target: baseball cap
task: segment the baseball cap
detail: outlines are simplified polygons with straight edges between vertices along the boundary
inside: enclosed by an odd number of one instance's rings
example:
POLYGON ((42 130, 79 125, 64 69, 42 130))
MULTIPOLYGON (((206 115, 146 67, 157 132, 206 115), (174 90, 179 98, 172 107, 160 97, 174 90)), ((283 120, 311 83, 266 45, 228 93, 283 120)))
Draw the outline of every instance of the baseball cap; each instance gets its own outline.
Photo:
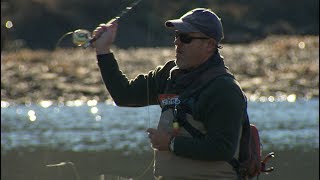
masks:
POLYGON ((215 39, 218 43, 224 38, 223 27, 221 21, 221 20, 212 10, 204 8, 198 8, 191 10, 178 19, 168 20, 164 23, 167 28, 171 28, 185 33, 194 32, 200 32, 210 37, 215 39))

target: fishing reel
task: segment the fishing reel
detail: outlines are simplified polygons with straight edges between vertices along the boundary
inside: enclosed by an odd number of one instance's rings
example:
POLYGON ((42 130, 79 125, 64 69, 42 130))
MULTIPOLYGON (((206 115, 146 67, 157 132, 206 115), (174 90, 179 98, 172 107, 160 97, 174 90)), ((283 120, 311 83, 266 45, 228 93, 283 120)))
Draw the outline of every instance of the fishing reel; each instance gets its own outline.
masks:
POLYGON ((92 39, 91 34, 88 30, 82 29, 78 29, 72 32, 72 41, 75 45, 79 46, 83 46, 87 43, 88 43, 89 40, 92 39))
POLYGON ((65 33, 64 35, 60 37, 56 44, 56 48, 59 47, 59 46, 61 42, 66 36, 71 35, 72 35, 72 40, 73 44, 79 47, 83 47, 86 48, 90 46, 91 44, 91 42, 90 42, 92 39, 90 31, 83 29, 77 29, 77 30, 65 33))

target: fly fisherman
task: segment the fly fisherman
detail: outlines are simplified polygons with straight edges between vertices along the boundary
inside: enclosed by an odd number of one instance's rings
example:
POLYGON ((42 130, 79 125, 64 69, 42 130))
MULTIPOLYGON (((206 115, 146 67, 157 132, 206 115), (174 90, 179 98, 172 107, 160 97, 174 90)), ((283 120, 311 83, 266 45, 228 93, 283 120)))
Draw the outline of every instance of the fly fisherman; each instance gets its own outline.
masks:
POLYGON ((209 9, 198 8, 188 12, 179 19, 169 20, 164 23, 166 27, 175 31, 174 43, 175 47, 176 59, 169 61, 146 74, 139 75, 134 79, 130 80, 120 71, 116 60, 110 48, 115 39, 118 26, 116 21, 110 24, 102 24, 96 28, 93 34, 100 38, 94 43, 98 62, 104 83, 116 104, 122 106, 137 107, 151 105, 161 105, 162 111, 157 129, 150 128, 146 130, 155 153, 154 160, 154 178, 160 180, 214 179, 237 179, 237 174, 230 162, 237 154, 242 125, 246 107, 246 100, 238 83, 225 65, 223 58, 219 53, 220 43, 224 36, 222 24, 219 17, 209 9))

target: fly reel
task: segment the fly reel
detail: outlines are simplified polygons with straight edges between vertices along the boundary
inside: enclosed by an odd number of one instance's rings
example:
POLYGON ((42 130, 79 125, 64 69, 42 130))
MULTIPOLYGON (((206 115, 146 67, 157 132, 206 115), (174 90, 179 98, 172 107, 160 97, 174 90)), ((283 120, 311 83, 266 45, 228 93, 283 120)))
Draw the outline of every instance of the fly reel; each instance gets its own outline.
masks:
POLYGON ((91 39, 91 34, 88 30, 82 29, 77 29, 79 30, 75 30, 72 34, 72 41, 75 45, 80 46, 82 46, 86 43, 91 39))

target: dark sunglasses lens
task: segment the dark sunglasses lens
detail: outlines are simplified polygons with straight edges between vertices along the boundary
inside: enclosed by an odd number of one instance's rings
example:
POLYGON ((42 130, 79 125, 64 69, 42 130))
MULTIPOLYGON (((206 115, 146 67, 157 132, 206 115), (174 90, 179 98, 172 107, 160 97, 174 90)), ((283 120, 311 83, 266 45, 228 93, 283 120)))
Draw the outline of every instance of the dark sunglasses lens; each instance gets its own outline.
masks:
POLYGON ((180 34, 180 40, 182 43, 186 43, 187 44, 191 42, 192 40, 192 38, 186 34, 180 34))
POLYGON ((189 35, 182 33, 177 33, 176 31, 175 36, 176 39, 179 38, 181 42, 187 44, 191 42, 192 40, 192 39, 189 35))

